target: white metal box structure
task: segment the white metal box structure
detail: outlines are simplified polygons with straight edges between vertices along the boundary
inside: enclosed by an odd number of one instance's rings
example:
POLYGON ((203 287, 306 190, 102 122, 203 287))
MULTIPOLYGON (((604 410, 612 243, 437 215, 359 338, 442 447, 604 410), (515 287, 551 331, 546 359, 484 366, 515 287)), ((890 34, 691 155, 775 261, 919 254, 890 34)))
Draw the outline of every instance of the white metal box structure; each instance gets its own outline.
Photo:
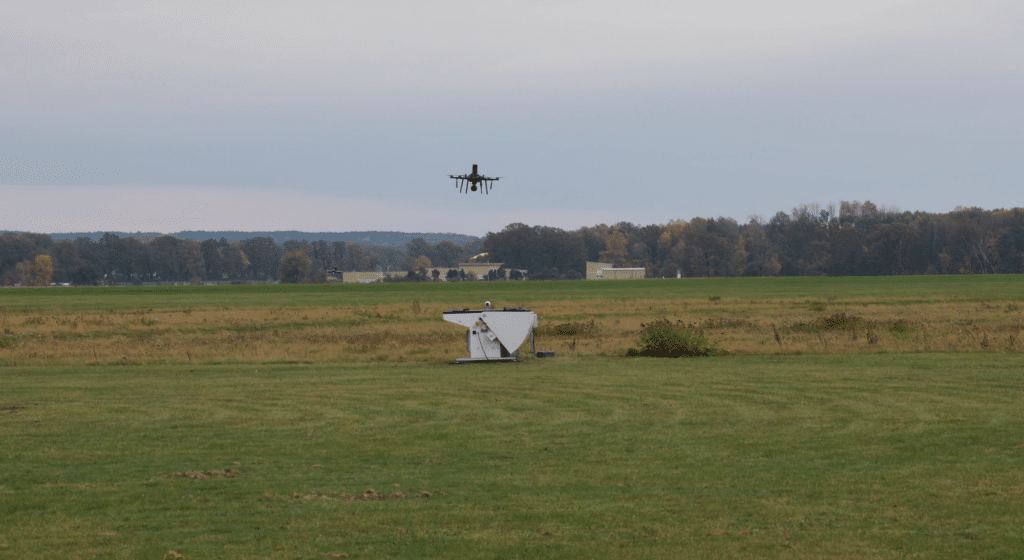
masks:
POLYGON ((500 310, 492 309, 490 302, 486 302, 484 310, 453 309, 443 314, 444 320, 467 328, 467 349, 470 353, 470 357, 456 359, 458 363, 469 362, 518 361, 520 348, 528 336, 533 340, 532 336, 537 323, 537 317, 535 313, 523 308, 505 308, 500 310))

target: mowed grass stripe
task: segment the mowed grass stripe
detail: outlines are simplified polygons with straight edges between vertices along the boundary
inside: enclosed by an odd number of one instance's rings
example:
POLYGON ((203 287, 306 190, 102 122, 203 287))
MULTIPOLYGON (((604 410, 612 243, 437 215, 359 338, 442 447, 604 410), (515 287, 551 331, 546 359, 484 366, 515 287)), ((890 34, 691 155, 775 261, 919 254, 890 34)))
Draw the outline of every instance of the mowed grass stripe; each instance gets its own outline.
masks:
POLYGON ((4 368, 0 384, 0 433, 0 553, 19 558, 89 556, 164 557, 172 550, 186 558, 459 557, 529 557, 744 558, 1013 557, 1023 549, 1019 505, 1024 495, 1024 424, 1019 404, 1024 391, 1019 354, 967 354, 741 357, 687 360, 641 359, 567 359, 477 367, 416 363, 133 366, 129 368, 4 368), (352 499, 370 490, 389 499, 352 499))
POLYGON ((231 307, 371 306, 410 303, 417 299, 425 303, 477 308, 486 300, 496 300, 513 304, 571 300, 595 301, 624 299, 723 298, 760 299, 831 298, 844 300, 917 302, 999 300, 1024 301, 1024 278, 1020 275, 964 275, 957 276, 731 278, 600 281, 489 282, 304 285, 182 286, 0 289, 0 305, 9 313, 59 309, 67 312, 104 310, 231 307))

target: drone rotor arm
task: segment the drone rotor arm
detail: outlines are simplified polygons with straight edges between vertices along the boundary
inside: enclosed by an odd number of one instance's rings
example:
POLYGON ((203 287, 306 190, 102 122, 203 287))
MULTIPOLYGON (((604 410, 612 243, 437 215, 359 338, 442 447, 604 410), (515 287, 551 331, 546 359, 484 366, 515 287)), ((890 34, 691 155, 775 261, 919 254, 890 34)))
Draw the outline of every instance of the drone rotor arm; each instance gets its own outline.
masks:
POLYGON ((493 182, 501 179, 503 177, 490 177, 478 174, 476 171, 476 166, 474 166, 474 173, 467 175, 449 175, 449 179, 456 179, 456 185, 460 193, 464 192, 468 194, 471 191, 475 191, 479 188, 481 194, 489 194, 489 190, 493 187, 493 182))

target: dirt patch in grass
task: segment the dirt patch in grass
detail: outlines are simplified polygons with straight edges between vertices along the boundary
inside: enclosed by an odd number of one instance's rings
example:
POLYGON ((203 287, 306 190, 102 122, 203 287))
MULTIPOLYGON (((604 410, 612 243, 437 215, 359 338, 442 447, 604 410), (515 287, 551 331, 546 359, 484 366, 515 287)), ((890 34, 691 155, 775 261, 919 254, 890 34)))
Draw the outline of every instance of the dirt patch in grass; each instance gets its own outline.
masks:
MULTIPOLYGON (((378 493, 369 488, 365 493, 357 495, 342 495, 341 499, 348 501, 374 501, 390 499, 419 498, 428 498, 433 496, 432 492, 426 491, 416 493, 410 490, 405 492, 383 493, 378 493)), ((443 491, 440 495, 444 495, 443 491)))
POLYGON ((186 478, 194 480, 203 480, 211 478, 235 478, 241 475, 245 471, 234 469, 227 468, 229 469, 218 470, 200 471, 194 470, 181 473, 176 473, 172 476, 179 478, 186 478))
POLYGON ((275 500, 318 500, 341 501, 371 501, 394 500, 417 498, 429 498, 436 495, 445 496, 446 492, 432 492, 428 491, 416 492, 411 490, 388 493, 379 493, 372 489, 368 489, 365 493, 355 495, 343 493, 312 493, 308 494, 294 493, 291 497, 274 494, 265 494, 258 501, 275 500))

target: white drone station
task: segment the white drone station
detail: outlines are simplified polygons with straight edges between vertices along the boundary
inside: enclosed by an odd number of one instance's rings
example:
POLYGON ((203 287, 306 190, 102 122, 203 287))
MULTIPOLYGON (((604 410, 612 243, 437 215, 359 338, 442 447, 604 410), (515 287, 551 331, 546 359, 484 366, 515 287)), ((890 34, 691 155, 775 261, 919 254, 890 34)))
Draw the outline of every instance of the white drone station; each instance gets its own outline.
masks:
POLYGON ((493 309, 489 300, 483 310, 453 309, 443 313, 444 320, 467 328, 466 336, 467 348, 471 356, 467 358, 458 358, 455 363, 478 362, 511 362, 518 361, 520 348, 529 335, 532 346, 534 329, 537 325, 537 315, 531 311, 520 307, 515 308, 493 309))

